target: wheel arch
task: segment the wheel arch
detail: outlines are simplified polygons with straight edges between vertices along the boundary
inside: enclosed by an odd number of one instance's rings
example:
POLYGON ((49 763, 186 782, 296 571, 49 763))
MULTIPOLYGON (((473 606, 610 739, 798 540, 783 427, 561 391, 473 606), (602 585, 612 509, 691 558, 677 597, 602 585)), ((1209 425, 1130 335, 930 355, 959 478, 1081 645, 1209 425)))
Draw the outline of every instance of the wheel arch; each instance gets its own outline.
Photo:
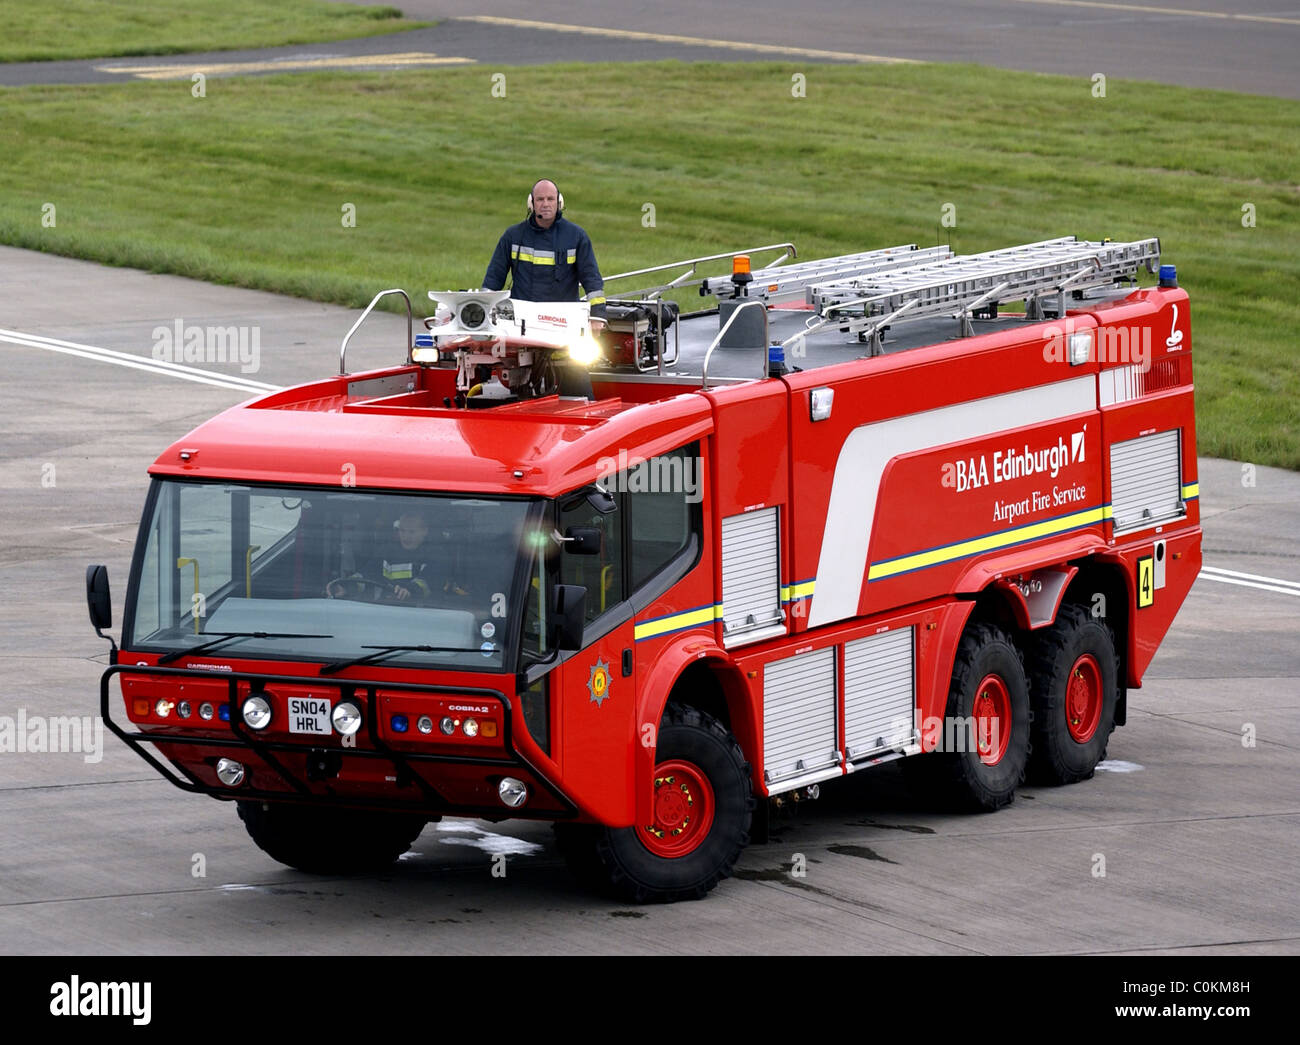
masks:
POLYGON ((638 688, 641 694, 637 720, 638 741, 634 758, 638 823, 650 816, 653 793, 649 785, 653 778, 655 763, 655 745, 645 743, 646 725, 654 725, 655 736, 669 702, 696 709, 715 718, 733 733, 751 765, 755 765, 759 732, 754 709, 744 677, 726 653, 712 641, 694 635, 673 643, 661 650, 638 688))

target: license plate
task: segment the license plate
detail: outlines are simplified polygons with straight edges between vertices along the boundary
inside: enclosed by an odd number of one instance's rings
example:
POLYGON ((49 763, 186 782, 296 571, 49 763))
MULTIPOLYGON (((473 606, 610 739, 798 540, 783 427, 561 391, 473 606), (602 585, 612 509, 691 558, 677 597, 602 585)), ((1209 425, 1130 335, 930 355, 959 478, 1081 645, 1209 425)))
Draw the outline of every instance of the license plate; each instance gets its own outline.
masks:
POLYGON ((288 717, 289 731, 293 733, 319 735, 330 735, 332 731, 330 715, 331 705, 328 699, 308 697, 289 697, 288 702, 288 717))

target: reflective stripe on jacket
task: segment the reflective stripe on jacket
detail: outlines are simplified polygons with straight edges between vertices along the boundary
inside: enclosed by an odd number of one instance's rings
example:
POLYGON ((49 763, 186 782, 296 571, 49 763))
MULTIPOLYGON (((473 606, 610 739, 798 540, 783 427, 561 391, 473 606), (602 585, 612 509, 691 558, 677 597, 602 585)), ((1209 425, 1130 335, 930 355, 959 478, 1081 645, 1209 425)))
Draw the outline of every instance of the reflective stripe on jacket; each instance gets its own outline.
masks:
POLYGON ((508 275, 511 279, 511 296, 522 300, 539 301, 579 301, 579 284, 586 293, 592 316, 602 319, 605 315, 603 285, 590 238, 581 227, 558 215, 551 228, 541 229, 531 217, 507 229, 498 242, 481 284, 484 289, 503 290, 508 275))

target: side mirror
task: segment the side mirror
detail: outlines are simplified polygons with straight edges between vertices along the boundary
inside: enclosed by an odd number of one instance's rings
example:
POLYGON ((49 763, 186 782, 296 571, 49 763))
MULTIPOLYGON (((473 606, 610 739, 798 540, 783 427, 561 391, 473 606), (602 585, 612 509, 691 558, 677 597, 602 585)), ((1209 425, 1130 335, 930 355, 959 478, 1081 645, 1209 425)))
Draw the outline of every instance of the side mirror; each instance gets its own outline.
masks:
POLYGON ((585 605, 587 589, 580 585, 556 585, 553 610, 556 631, 554 645, 562 651, 576 651, 582 648, 585 619, 585 605))
POLYGON ((596 527, 568 527, 565 532, 564 538, 566 551, 572 554, 587 555, 596 555, 600 553, 602 544, 602 531, 596 527))
POLYGON ((110 590, 107 567, 103 565, 89 565, 86 571, 86 585, 88 609, 91 623, 99 637, 107 639, 116 648, 111 637, 103 635, 102 629, 112 627, 112 614, 110 590))

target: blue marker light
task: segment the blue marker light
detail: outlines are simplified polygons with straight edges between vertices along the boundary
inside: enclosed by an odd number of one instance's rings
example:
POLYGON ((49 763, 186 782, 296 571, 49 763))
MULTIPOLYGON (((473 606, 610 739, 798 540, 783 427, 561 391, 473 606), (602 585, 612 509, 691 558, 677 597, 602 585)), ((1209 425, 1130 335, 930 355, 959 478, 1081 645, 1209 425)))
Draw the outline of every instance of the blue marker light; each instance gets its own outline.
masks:
POLYGON ((219 707, 219 712, 218 712, 220 720, 224 722, 229 722, 231 713, 229 704, 224 704, 219 707))
POLYGON ((394 714, 391 719, 391 727, 394 732, 399 733, 404 733, 408 731, 409 727, 409 720, 407 716, 402 714, 394 714))

